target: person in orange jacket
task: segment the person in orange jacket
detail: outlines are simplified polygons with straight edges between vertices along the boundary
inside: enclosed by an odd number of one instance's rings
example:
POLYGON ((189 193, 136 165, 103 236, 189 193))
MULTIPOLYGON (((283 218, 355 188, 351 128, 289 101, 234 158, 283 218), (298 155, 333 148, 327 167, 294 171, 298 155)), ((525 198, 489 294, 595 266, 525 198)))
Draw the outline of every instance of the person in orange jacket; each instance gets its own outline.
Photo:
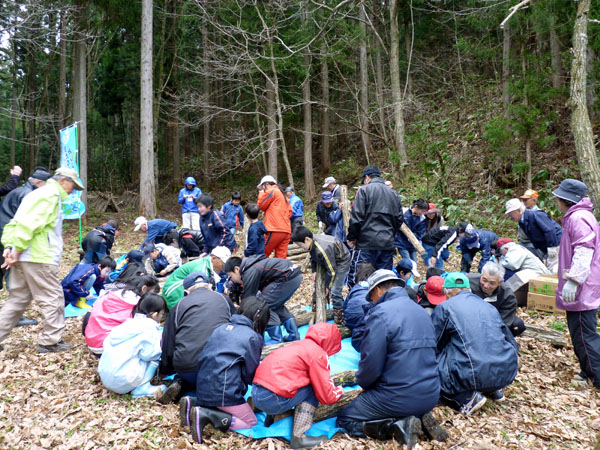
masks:
POLYGON ((268 231, 265 237, 265 253, 268 258, 274 250, 275 252, 275 257, 285 259, 287 258, 288 245, 290 241, 291 231, 290 219, 292 214, 292 209, 286 197, 274 178, 270 175, 266 175, 261 180, 258 186, 259 192, 257 203, 259 207, 264 213, 264 224, 268 231))
MULTIPOLYGON (((253 381, 252 394, 253 403, 256 407, 271 416, 282 413, 294 408, 294 415, 291 444, 291 449, 310 448, 318 445, 327 439, 327 436, 306 436, 305 432, 312 426, 314 414, 319 403, 331 405, 337 402, 343 394, 343 387, 334 385, 331 379, 328 358, 341 350, 341 333, 333 323, 318 323, 309 328, 305 338, 270 353, 257 368, 253 381)), ((265 427, 270 424, 265 419, 265 427)))

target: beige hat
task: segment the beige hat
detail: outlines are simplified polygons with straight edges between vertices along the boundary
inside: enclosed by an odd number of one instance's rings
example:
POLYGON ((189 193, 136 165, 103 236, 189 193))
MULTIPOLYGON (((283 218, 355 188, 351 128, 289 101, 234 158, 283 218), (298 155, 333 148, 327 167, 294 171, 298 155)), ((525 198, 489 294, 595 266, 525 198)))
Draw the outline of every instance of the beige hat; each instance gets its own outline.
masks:
POLYGON ((85 188, 83 184, 78 175, 77 171, 71 168, 64 167, 60 167, 55 171, 55 175, 69 178, 75 185, 75 190, 84 190, 85 188))
POLYGON ((505 208, 506 208, 505 214, 508 214, 513 211, 524 209, 524 205, 521 200, 517 198, 514 198, 506 202, 505 208))

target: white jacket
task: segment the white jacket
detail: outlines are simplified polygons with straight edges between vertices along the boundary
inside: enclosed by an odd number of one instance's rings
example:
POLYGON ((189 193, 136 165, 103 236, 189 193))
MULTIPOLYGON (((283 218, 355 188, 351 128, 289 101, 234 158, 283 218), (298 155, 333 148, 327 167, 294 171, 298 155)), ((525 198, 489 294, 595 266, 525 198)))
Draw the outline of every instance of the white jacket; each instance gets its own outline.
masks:
POLYGON ((508 250, 501 260, 502 265, 507 269, 516 272, 527 269, 531 270, 539 274, 550 274, 550 271, 541 260, 526 248, 513 242, 504 245, 508 248, 508 250))

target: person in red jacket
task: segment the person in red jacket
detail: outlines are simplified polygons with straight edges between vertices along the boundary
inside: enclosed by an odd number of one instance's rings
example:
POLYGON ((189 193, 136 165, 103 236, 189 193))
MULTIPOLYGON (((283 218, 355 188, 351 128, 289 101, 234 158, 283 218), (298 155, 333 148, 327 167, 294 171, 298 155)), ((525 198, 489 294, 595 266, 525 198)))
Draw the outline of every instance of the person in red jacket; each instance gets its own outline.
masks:
POLYGON ((275 178, 270 175, 266 175, 261 180, 260 184, 257 186, 260 191, 258 197, 257 203, 259 207, 264 213, 264 224, 268 232, 265 236, 265 255, 270 258, 271 253, 275 250, 275 257, 285 259, 287 258, 287 253, 288 245, 290 241, 291 231, 290 219, 292 214, 292 210, 287 198, 277 184, 275 178))
POLYGON ((330 405, 336 403, 343 395, 343 387, 334 385, 331 379, 328 358, 341 350, 341 334, 335 325, 328 323, 317 323, 308 329, 305 339, 294 342, 269 354, 258 367, 253 381, 252 398, 255 406, 269 415, 281 414, 294 408, 294 420, 290 445, 292 449, 311 448, 327 440, 327 436, 306 436, 305 433, 312 425, 314 414, 319 403, 330 405))

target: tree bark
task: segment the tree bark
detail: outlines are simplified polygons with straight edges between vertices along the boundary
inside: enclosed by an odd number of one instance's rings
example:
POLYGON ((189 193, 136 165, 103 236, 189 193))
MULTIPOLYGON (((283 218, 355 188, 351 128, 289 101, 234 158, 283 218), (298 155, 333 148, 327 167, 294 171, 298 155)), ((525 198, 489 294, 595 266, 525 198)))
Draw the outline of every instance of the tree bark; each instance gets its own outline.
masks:
MULTIPOLYGON (((204 109, 204 117, 202 137, 202 147, 204 170, 204 183, 207 184, 210 177, 210 160, 209 156, 210 138, 210 120, 208 119, 210 112, 208 106, 211 98, 210 87, 210 81, 207 75, 203 75, 203 93, 204 101, 206 105, 204 109)), ((209 57, 208 43, 208 21, 206 17, 205 23, 202 29, 202 37, 203 57, 204 61, 208 61, 209 57)))
MULTIPOLYGON (((78 124, 79 150, 79 177, 87 188, 87 164, 88 160, 87 147, 87 64, 86 59, 87 51, 85 30, 86 28, 86 8, 85 3, 80 3, 78 7, 77 16, 77 29, 75 43, 75 53, 77 61, 76 83, 78 87, 77 90, 77 96, 74 100, 74 106, 77 106, 74 110, 74 117, 78 124)), ((81 197, 82 203, 87 204, 87 190, 83 190, 81 197)))
POLYGON ((174 124, 171 130, 171 143, 173 151, 173 181, 175 186, 179 186, 182 182, 180 162, 181 158, 180 143, 180 137, 179 110, 179 105, 177 100, 174 100, 174 105, 173 118, 174 124))
MULTIPOLYGON (((59 74, 58 97, 58 125, 59 129, 65 128, 66 118, 66 68, 67 60, 66 56, 67 48, 67 43, 65 30, 66 30, 67 17, 65 12, 61 12, 60 19, 60 26, 59 61, 59 74)), ((59 149, 60 147, 60 141, 59 143, 59 149)))
POLYGON ((326 295, 325 274, 325 270, 323 266, 317 263, 316 277, 315 292, 316 296, 315 317, 315 323, 323 322, 327 322, 326 311, 326 295))
MULTIPOLYGON (((304 132, 304 170, 305 192, 305 196, 308 200, 313 199, 316 195, 313 170, 312 149, 312 113, 311 98, 310 75, 311 60, 308 49, 306 49, 303 59, 304 66, 307 72, 302 85, 303 97, 303 110, 304 132)), ((307 22, 306 11, 303 11, 303 22, 306 26, 307 22)))
MULTIPOLYGON (((532 168, 531 145, 531 136, 529 131, 527 131, 527 135, 525 137, 525 159, 528 166, 526 177, 527 187, 528 189, 532 189, 532 168)), ((527 65, 525 55, 525 48, 524 44, 521 48, 521 55, 522 77, 524 81, 527 76, 527 65)), ((525 107, 525 110, 528 110, 528 97, 527 92, 524 85, 523 90, 523 103, 525 107)))
POLYGON ((140 116, 140 213, 151 219, 156 218, 155 183, 154 173, 153 124, 153 113, 152 48, 153 4, 152 0, 142 0, 141 45, 141 91, 140 116))
POLYGON ((552 18, 550 26, 550 47, 551 51, 552 81, 552 87, 556 89, 560 88, 563 83, 563 73, 561 57, 561 51, 560 42, 555 27, 556 18, 552 18))
POLYGON ((364 0, 362 0, 359 9, 359 15, 361 34, 359 53, 360 81, 360 112, 359 119, 361 131, 361 141, 368 164, 371 151, 371 144, 368 131, 369 127, 369 122, 368 113, 369 109, 368 92, 368 72, 367 49, 366 11, 365 10, 364 0))
POLYGON ((329 75, 327 53, 325 44, 323 44, 321 50, 321 79, 322 97, 321 120, 321 166, 324 172, 328 172, 331 168, 330 149, 330 124, 329 109, 330 105, 329 86, 329 75))
POLYGON ((509 83, 510 77, 510 51, 511 43, 510 28, 510 24, 507 22, 503 30, 502 74, 503 90, 502 100, 504 111, 505 116, 509 115, 508 114, 508 107, 510 103, 509 83))
POLYGON ((277 153, 278 149, 277 136, 277 110, 275 102, 275 97, 274 86, 270 78, 267 77, 266 81, 267 101, 267 110, 268 130, 267 134, 268 150, 268 172, 277 180, 277 153))
POLYGON ((398 0, 390 0, 390 70, 392 95, 394 106, 394 119, 395 125, 394 134, 396 149, 398 156, 401 165, 408 162, 408 157, 405 142, 405 125, 403 113, 403 101, 400 83, 399 50, 398 10, 398 0))
POLYGON ((571 74, 570 99, 570 106, 572 110, 571 123, 571 128, 574 138, 575 147, 582 179, 587 185, 589 195, 594 205, 600 205, 600 170, 593 138, 593 132, 588 112, 586 94, 586 84, 587 78, 586 63, 588 39, 587 29, 590 4, 590 0, 579 0, 573 35, 573 56, 571 74))
POLYGON ((13 58, 13 62, 11 98, 12 103, 11 106, 11 136, 10 159, 10 166, 11 168, 15 166, 16 132, 16 122, 17 112, 19 108, 17 94, 18 96, 17 87, 17 67, 16 50, 15 48, 16 44, 13 39, 11 43, 12 54, 13 58))

